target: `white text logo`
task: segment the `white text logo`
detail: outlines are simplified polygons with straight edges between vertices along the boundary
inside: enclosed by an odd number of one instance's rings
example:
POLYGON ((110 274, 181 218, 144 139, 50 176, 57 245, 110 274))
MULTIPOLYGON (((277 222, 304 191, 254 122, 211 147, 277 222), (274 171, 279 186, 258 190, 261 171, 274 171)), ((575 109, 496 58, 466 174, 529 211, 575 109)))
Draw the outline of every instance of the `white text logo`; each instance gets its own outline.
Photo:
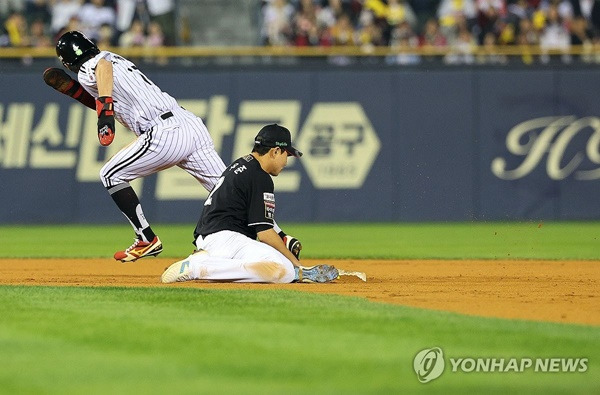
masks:
POLYGON ((439 377, 443 373, 445 365, 443 354, 443 351, 438 347, 427 349, 425 349, 419 352, 415 357, 413 362, 413 366, 418 378, 421 383, 426 383, 439 377))
POLYGON ((551 180, 561 180, 571 175, 580 180, 594 180, 600 178, 600 117, 586 117, 578 119, 574 116, 562 116, 560 117, 545 117, 533 119, 519 124, 511 129, 506 138, 506 147, 510 154, 524 158, 518 167, 508 170, 507 161, 504 157, 496 157, 491 164, 491 172, 499 178, 506 180, 514 180, 522 178, 531 173, 540 163, 546 153, 546 173, 551 180), (590 135, 585 146, 573 154, 567 155, 567 149, 576 135, 585 130, 590 135), (581 166, 586 158, 594 165, 599 165, 594 169, 582 169, 581 166))

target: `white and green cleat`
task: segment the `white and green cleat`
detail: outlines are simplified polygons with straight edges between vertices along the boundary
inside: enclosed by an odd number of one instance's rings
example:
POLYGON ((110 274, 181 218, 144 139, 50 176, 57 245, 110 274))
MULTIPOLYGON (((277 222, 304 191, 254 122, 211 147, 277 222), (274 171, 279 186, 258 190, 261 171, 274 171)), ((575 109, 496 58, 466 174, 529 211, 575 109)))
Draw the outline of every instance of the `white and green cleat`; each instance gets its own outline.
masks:
POLYGON ((161 283, 168 283, 181 282, 193 280, 192 271, 190 267, 190 263, 189 259, 184 259, 186 260, 179 261, 169 266, 164 272, 161 277, 161 283))

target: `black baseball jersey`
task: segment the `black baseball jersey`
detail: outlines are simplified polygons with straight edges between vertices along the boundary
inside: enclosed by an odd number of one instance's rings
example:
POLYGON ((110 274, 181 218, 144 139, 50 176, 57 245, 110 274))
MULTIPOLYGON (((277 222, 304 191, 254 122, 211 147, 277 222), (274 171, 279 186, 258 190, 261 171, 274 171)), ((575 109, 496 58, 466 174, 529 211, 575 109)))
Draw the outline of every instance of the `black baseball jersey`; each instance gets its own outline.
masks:
POLYGON ((237 160, 225 170, 205 202, 202 214, 194 233, 195 240, 199 235, 204 236, 224 230, 234 231, 245 235, 253 239, 258 238, 256 233, 273 227, 275 209, 274 186, 271 176, 262 169, 259 162, 250 154, 237 160))

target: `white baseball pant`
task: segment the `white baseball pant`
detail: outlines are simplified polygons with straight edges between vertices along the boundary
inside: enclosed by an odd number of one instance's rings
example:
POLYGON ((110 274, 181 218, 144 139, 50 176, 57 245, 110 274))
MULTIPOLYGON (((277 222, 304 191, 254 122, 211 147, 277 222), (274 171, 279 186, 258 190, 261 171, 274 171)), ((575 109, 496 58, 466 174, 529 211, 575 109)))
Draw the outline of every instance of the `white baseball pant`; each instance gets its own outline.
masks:
POLYGON ((193 176, 210 192, 225 169, 225 165, 215 150, 212 140, 202 120, 184 109, 178 108, 171 110, 173 115, 166 119, 157 118, 155 126, 122 149, 103 166, 100 173, 101 181, 106 188, 111 188, 138 178, 143 177, 176 165, 185 170, 193 176))
POLYGON ((295 271, 292 262, 274 248, 264 243, 252 239, 239 233, 225 230, 203 237, 198 237, 196 244, 197 248, 204 250, 208 253, 192 254, 188 258, 194 279, 198 279, 214 281, 240 282, 289 283, 295 279, 295 271))

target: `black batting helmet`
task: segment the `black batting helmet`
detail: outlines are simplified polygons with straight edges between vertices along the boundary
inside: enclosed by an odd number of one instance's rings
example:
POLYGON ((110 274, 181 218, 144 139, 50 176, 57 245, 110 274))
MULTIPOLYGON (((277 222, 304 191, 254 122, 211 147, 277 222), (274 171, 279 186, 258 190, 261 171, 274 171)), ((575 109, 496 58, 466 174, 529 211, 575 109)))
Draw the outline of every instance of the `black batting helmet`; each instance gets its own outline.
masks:
POLYGON ((75 31, 70 31, 63 34, 58 40, 56 46, 56 52, 63 65, 74 72, 78 72, 80 67, 84 61, 97 54, 100 52, 97 46, 81 32, 75 31))

